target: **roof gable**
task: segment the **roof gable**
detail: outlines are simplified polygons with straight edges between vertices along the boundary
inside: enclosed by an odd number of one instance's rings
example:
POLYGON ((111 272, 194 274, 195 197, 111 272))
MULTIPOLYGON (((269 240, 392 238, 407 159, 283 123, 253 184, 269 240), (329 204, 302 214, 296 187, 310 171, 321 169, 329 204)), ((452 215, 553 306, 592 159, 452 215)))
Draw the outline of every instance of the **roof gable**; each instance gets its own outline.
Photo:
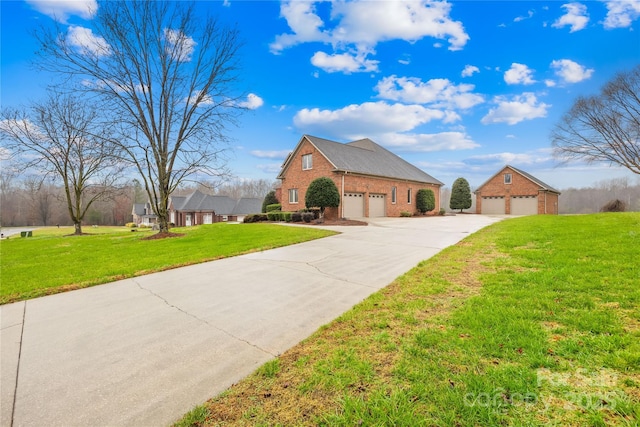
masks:
POLYGON ((262 209, 262 204, 264 199, 258 198, 240 198, 237 202, 231 214, 238 215, 245 215, 249 214, 260 213, 262 209))
POLYGON ((174 210, 179 211, 199 212, 210 211, 220 215, 227 215, 231 214, 236 204, 236 201, 227 196, 214 196, 203 193, 197 190, 187 196, 171 196, 171 202, 174 210))
POLYGON ((344 144, 308 135, 304 135, 293 153, 287 159, 278 178, 283 178, 285 173, 303 142, 307 140, 329 161, 336 171, 348 172, 380 177, 421 182, 439 185, 444 185, 440 181, 369 139, 363 139, 344 144))
POLYGON ((538 179, 532 175, 526 172, 514 167, 510 165, 506 165, 476 189, 474 193, 478 192, 483 187, 497 176, 502 173, 507 169, 509 169, 516 173, 520 174, 520 175, 539 186, 542 190, 547 191, 554 193, 561 194, 561 192, 538 179))

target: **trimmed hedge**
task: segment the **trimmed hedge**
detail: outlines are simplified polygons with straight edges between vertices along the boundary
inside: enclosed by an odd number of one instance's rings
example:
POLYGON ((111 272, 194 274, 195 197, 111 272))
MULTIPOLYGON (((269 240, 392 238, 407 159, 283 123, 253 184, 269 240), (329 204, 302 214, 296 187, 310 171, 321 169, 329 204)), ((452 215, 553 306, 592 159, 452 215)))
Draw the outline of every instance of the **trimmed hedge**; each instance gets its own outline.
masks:
POLYGON ((276 204, 271 204, 266 206, 266 212, 268 213, 274 211, 281 211, 281 204, 279 203, 274 203, 276 204))
POLYGON ((257 222, 268 221, 268 219, 267 214, 261 213, 257 214, 254 214, 246 215, 243 222, 246 223, 253 223, 257 222))
POLYGON ((266 214, 269 221, 278 221, 291 222, 292 220, 292 212, 271 211, 266 214))

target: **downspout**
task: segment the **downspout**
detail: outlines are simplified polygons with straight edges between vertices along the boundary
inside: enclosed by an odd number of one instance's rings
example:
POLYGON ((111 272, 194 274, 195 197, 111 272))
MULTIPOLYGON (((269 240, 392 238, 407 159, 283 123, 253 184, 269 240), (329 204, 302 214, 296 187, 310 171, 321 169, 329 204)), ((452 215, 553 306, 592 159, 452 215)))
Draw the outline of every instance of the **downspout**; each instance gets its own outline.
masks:
POLYGON ((341 181, 341 199, 340 197, 341 203, 340 202, 341 209, 341 218, 344 218, 344 183, 345 179, 346 171, 342 174, 341 181))

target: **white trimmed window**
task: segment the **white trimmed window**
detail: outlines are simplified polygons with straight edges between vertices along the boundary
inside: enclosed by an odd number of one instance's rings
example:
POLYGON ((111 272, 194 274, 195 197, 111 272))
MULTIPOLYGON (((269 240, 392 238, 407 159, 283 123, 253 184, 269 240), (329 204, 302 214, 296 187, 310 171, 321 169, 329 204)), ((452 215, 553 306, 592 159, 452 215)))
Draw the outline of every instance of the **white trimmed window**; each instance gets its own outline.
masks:
POLYGON ((509 173, 505 173, 504 176, 504 183, 507 184, 511 184, 512 180, 512 175, 509 173))
POLYGON ((289 203, 298 203, 298 189, 290 189, 288 190, 289 194, 289 203))
POLYGON ((407 203, 410 204, 412 203, 412 190, 410 187, 407 192, 407 203))
POLYGON ((397 200, 397 187, 393 186, 391 190, 391 200, 392 204, 396 204, 397 200))
POLYGON ((312 169, 312 154, 307 154, 302 156, 302 169, 304 170, 308 170, 312 169))

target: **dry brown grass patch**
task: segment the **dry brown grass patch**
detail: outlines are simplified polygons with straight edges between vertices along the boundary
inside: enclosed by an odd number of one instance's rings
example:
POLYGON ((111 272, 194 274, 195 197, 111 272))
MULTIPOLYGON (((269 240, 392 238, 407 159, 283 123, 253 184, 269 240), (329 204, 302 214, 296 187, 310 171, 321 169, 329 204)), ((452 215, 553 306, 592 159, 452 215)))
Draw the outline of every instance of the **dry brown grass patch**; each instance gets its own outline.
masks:
MULTIPOLYGON (((425 327, 444 328, 442 319, 446 317, 466 299, 481 292, 482 283, 479 276, 490 271, 489 262, 502 255, 494 247, 478 250, 466 242, 457 244, 466 250, 445 253, 435 262, 423 262, 410 272, 317 332, 310 338, 290 349, 278 358, 279 370, 272 378, 266 378, 258 371, 206 404, 210 414, 206 425, 284 425, 288 426, 316 425, 324 414, 336 413, 341 407, 341 400, 346 394, 363 398, 378 385, 392 383, 395 368, 402 353, 398 350, 406 339, 425 327), (314 382, 314 373, 320 364, 327 363, 345 352, 371 367, 372 378, 366 381, 357 379, 343 387, 314 382)), ((452 363, 451 372, 465 368, 452 363)))

